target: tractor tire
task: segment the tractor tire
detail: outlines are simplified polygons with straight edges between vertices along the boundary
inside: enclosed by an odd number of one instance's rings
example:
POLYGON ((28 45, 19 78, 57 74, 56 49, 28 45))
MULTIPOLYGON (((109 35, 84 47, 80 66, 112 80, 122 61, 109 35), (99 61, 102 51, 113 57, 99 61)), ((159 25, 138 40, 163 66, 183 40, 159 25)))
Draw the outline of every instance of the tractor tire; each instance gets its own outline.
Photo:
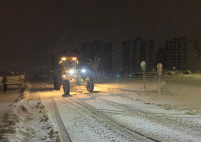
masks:
POLYGON ((86 80, 86 87, 87 91, 92 92, 93 92, 94 88, 94 84, 93 79, 88 77, 86 80))
POLYGON ((63 88, 64 94, 68 95, 70 92, 70 83, 68 79, 67 79, 63 81, 63 88))
POLYGON ((59 79, 57 78, 59 77, 54 77, 54 89, 56 90, 60 90, 61 84, 59 79))
POLYGON ((7 86, 8 85, 4 84, 4 89, 3 87, 5 93, 6 91, 7 93, 7 86))

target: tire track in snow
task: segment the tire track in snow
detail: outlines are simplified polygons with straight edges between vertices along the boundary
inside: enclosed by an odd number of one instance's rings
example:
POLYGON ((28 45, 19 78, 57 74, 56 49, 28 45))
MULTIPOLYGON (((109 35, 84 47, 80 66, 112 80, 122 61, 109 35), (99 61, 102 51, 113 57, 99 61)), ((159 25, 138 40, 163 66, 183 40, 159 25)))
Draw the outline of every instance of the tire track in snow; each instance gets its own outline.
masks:
POLYGON ((132 107, 124 104, 120 104, 115 102, 100 98, 96 100, 98 100, 107 104, 113 106, 117 108, 126 110, 129 113, 133 115, 138 116, 145 119, 149 120, 151 122, 157 123, 175 130, 183 132, 187 135, 191 134, 195 137, 199 138, 201 133, 201 126, 192 122, 188 120, 183 120, 179 117, 172 116, 170 117, 164 113, 162 117, 160 117, 151 113, 146 112, 142 110, 139 108, 132 107))
POLYGON ((132 140, 143 141, 150 142, 154 142, 152 141, 158 142, 158 140, 152 138, 144 135, 140 133, 118 123, 111 118, 105 115, 90 105, 82 101, 69 98, 67 99, 63 99, 67 102, 70 103, 76 107, 80 108, 87 113, 98 120, 100 120, 105 123, 112 128, 110 129, 114 131, 114 132, 121 133, 121 135, 126 136, 132 139, 132 140))
POLYGON ((59 131, 60 136, 62 141, 65 142, 72 142, 66 129, 63 122, 58 109, 56 103, 54 99, 52 99, 52 105, 55 118, 59 131))

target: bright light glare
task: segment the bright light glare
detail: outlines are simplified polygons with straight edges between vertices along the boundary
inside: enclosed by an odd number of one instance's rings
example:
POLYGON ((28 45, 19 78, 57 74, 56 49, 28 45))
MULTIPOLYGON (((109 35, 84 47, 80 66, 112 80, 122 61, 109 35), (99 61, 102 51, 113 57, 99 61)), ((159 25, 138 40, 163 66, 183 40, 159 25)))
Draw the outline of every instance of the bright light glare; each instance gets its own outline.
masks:
POLYGON ((73 74, 74 72, 74 70, 70 70, 70 74, 73 74))
POLYGON ((66 57, 62 57, 61 59, 62 61, 66 61, 66 57))
POLYGON ((73 57, 72 60, 75 61, 78 59, 75 57, 73 57))
POLYGON ((67 76, 63 75, 63 79, 64 78, 67 76))
POLYGON ((86 72, 86 69, 82 69, 81 72, 84 73, 86 72))

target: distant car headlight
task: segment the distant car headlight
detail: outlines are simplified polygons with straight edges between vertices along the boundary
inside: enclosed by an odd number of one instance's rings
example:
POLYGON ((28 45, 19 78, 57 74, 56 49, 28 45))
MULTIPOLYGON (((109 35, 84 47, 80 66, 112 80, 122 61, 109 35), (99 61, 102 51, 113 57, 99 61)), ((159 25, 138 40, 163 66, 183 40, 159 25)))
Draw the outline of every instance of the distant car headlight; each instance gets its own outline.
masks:
POLYGON ((74 69, 70 70, 70 74, 74 74, 74 70, 72 70, 74 69))
POLYGON ((86 69, 82 69, 81 72, 84 73, 86 72, 86 69))

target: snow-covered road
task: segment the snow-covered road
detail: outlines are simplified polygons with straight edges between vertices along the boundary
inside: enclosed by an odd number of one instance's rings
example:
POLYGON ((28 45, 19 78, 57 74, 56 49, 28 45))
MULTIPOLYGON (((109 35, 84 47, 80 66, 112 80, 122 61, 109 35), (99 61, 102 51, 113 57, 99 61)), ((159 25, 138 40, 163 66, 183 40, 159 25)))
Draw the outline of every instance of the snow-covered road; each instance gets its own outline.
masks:
MULTIPOLYGON (((129 82, 96 84, 94 93, 88 93, 85 88, 86 87, 78 86, 72 87, 72 91, 69 96, 65 96, 62 91, 55 91, 50 83, 31 83, 28 88, 24 93, 24 97, 16 104, 17 108, 21 108, 23 113, 17 115, 27 121, 23 121, 16 122, 16 126, 18 126, 17 132, 13 134, 10 134, 13 138, 16 134, 20 140, 39 141, 55 141, 90 142, 98 141, 102 142, 109 141, 119 141, 121 142, 128 141, 192 141, 196 142, 201 141, 201 107, 199 103, 201 87, 197 86, 187 86, 184 84, 170 84, 162 83, 161 94, 158 93, 158 81, 147 81, 147 93, 145 94, 143 90, 143 81, 136 81, 134 82, 129 82), (19 130, 25 131, 30 123, 34 133, 31 138, 29 135, 25 136, 20 135, 19 130), (22 106, 30 113, 26 117, 26 112, 23 111, 22 106), (34 120, 30 121, 24 118, 29 118, 34 116, 34 120), (19 127, 23 123, 24 129, 19 127), (194 99, 189 97, 189 95, 195 97, 194 99), (32 124, 40 124, 37 127, 32 124), (38 137, 33 140, 33 136, 38 137), (52 130, 52 134, 50 134, 50 130, 52 130)), ((1 136, 5 138, 8 134, 5 134, 1 136)))

